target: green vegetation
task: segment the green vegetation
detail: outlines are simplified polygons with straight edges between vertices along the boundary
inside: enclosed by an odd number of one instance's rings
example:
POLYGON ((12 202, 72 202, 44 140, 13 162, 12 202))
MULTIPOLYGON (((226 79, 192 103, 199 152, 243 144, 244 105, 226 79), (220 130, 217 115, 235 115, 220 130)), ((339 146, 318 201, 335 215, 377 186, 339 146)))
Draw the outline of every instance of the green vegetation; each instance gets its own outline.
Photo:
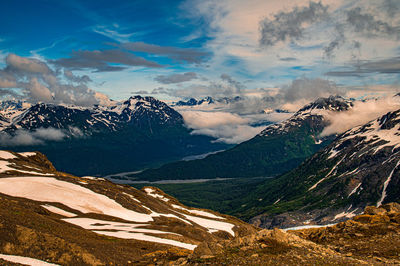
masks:
MULTIPOLYGON (((166 193, 176 198, 185 205, 193 207, 211 209, 226 214, 235 215, 235 210, 241 207, 243 203, 242 200, 253 192, 257 187, 259 185, 265 182, 266 178, 260 178, 241 178, 225 180, 211 181, 199 183, 161 184, 152 184, 150 185, 161 189, 166 193)), ((133 186, 139 189, 144 186, 148 186, 150 184, 135 184, 133 186)))
MULTIPOLYGON (((308 188, 324 176, 335 163, 324 160, 319 160, 318 165, 310 158, 297 168, 285 174, 271 178, 262 177, 252 178, 236 178, 225 180, 218 180, 199 183, 161 184, 151 184, 153 186, 160 188, 166 193, 175 197, 184 204, 189 206, 214 210, 223 213, 235 216, 245 221, 247 221, 253 217, 262 213, 279 214, 304 208, 305 210, 310 209, 329 207, 331 202, 337 194, 333 192, 343 188, 343 183, 338 183, 331 187, 332 193, 324 194, 312 193, 308 192, 308 188)), ((150 184, 136 184, 134 186, 139 189, 150 184)), ((347 203, 337 200, 335 206, 344 205, 347 203)))
POLYGON ((240 144, 229 150, 208 156, 204 159, 189 161, 183 161, 167 164, 157 169, 150 169, 135 175, 135 178, 148 181, 186 179, 223 178, 234 178, 268 176, 274 176, 288 171, 296 167, 308 157, 312 155, 331 141, 327 138, 323 144, 315 144, 314 136, 318 134, 322 129, 323 126, 305 122, 299 126, 291 128, 290 132, 280 132, 266 136, 257 136, 250 140, 240 144))

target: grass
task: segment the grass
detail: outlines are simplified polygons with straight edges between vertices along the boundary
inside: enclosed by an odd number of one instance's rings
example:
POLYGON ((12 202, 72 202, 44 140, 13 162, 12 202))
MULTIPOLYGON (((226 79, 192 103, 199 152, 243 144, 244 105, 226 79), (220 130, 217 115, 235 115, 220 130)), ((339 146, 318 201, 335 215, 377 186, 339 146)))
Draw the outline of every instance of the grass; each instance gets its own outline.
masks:
MULTIPOLYGON (((225 214, 236 215, 235 210, 241 207, 244 203, 242 200, 254 191, 258 185, 262 184, 268 178, 262 177, 256 178, 238 178, 226 180, 210 181, 200 183, 158 184, 151 184, 151 186, 158 187, 166 193, 176 198, 185 205, 194 207, 214 210, 225 214)), ((143 184, 134 184, 133 186, 139 189, 150 184, 145 183, 143 184)))

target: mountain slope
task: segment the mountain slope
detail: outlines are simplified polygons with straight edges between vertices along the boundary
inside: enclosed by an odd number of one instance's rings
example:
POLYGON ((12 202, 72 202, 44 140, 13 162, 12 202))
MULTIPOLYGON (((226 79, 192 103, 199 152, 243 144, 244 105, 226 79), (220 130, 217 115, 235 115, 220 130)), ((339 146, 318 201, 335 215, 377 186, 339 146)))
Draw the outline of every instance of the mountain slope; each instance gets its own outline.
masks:
POLYGON ((140 191, 128 186, 117 185, 101 178, 85 177, 77 177, 57 171, 47 159, 39 153, 19 153, 0 151, 0 253, 34 258, 64 265, 108 265, 115 264, 122 265, 143 263, 147 264, 153 260, 152 254, 162 254, 176 259, 187 254, 203 241, 216 241, 245 235, 256 231, 253 227, 232 217, 205 210, 190 208, 182 205, 175 199, 155 188, 147 187, 140 191))
POLYGON ((243 199, 247 207, 238 209, 236 213, 249 218, 258 214, 264 213, 253 218, 252 222, 263 227, 271 227, 280 225, 287 226, 298 225, 306 221, 313 223, 332 223, 352 217, 361 212, 367 204, 379 206, 383 203, 400 200, 399 186, 400 178, 400 110, 387 114, 364 125, 356 127, 340 135, 335 141, 290 172, 260 185, 251 198, 243 199))
POLYGON ((287 171, 295 167, 307 158, 326 145, 331 141, 332 137, 320 138, 318 137, 328 123, 324 117, 325 112, 338 112, 351 108, 351 102, 347 101, 339 96, 332 96, 328 98, 321 98, 301 109, 289 119, 280 123, 269 126, 255 137, 228 150, 216 154, 210 155, 203 159, 184 162, 177 162, 168 164, 156 169, 147 170, 134 176, 139 179, 144 180, 179 179, 191 179, 225 177, 240 177, 273 176, 287 171))
POLYGON ((24 106, 20 104, 4 104, 0 114, 5 119, 0 119, 0 148, 11 148, 18 151, 38 150, 47 155, 60 170, 71 170, 75 174, 83 175, 108 174, 119 172, 139 170, 150 165, 156 165, 171 160, 176 160, 189 155, 200 154, 216 150, 224 149, 227 145, 211 142, 213 138, 199 135, 195 136, 190 134, 191 130, 186 129, 182 116, 166 104, 151 97, 145 97, 135 96, 124 102, 118 102, 110 106, 96 106, 88 108, 47 104, 37 104, 30 106, 24 106))
POLYGON ((204 264, 215 265, 387 265, 400 263, 399 251, 400 237, 400 204, 390 203, 377 208, 370 206, 366 208, 364 214, 357 216, 350 220, 326 227, 291 230, 283 230, 276 228, 272 230, 264 229, 254 234, 237 239, 214 243, 204 243, 195 250, 187 260, 180 260, 191 265, 196 263, 199 258, 207 256, 207 260, 203 260, 204 264))

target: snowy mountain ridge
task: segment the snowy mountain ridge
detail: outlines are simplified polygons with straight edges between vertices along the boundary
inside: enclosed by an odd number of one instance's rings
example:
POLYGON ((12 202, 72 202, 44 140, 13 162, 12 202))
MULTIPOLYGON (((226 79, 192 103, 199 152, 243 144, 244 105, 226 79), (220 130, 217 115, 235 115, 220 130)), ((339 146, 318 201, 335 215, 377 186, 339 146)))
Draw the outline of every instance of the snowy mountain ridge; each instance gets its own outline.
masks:
POLYGON ((115 131, 129 124, 135 123, 140 124, 139 120, 142 118, 155 121, 160 124, 170 124, 179 123, 183 121, 180 115, 166 104, 151 97, 134 96, 123 102, 115 102, 108 106, 97 105, 92 107, 85 107, 69 105, 61 105, 40 103, 31 105, 31 104, 19 102, 3 102, 0 108, 0 131, 12 132, 20 128, 30 130, 43 127, 46 128, 50 127, 70 131, 70 127, 76 127, 88 135, 92 130, 97 131, 115 131))
POLYGON ((330 112, 339 112, 349 110, 352 106, 352 102, 340 96, 331 96, 327 98, 319 98, 313 102, 305 106, 296 112, 292 117, 279 123, 273 124, 266 127, 259 135, 265 137, 270 135, 287 134, 294 129, 299 127, 307 122, 315 126, 319 124, 323 127, 327 125, 326 115, 330 112))

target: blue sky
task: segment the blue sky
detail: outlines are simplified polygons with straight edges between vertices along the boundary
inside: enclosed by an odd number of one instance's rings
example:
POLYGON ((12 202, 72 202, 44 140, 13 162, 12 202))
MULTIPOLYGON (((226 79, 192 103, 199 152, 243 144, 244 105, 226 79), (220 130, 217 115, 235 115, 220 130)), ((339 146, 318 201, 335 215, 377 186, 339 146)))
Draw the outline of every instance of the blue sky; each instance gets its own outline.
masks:
POLYGON ((124 99, 136 93, 151 95, 164 100, 174 100, 181 98, 210 96, 219 97, 237 95, 279 95, 282 102, 307 100, 311 97, 309 88, 323 80, 329 85, 311 91, 314 97, 338 92, 353 97, 398 92, 400 65, 400 19, 397 15, 400 10, 400 2, 395 0, 346 1, 328 0, 319 2, 295 0, 243 1, 236 0, 138 1, 77 1, 29 1, 1 1, 0 32, 0 97, 23 97, 35 101, 53 101, 78 104, 78 99, 86 99, 79 104, 89 104, 95 102, 95 92, 100 92, 114 99, 124 99), (299 79, 305 81, 306 86, 295 87, 299 79))

